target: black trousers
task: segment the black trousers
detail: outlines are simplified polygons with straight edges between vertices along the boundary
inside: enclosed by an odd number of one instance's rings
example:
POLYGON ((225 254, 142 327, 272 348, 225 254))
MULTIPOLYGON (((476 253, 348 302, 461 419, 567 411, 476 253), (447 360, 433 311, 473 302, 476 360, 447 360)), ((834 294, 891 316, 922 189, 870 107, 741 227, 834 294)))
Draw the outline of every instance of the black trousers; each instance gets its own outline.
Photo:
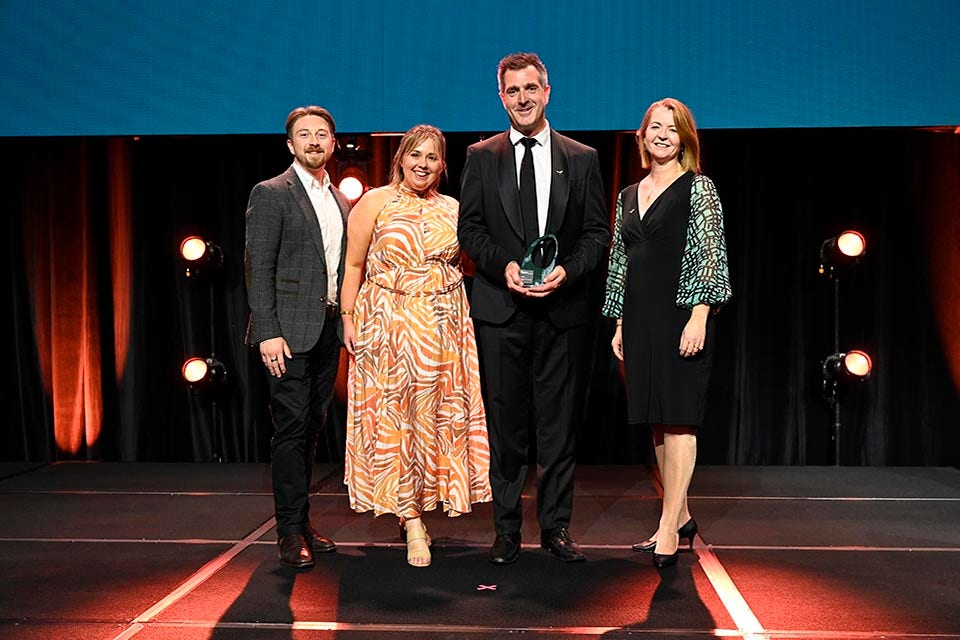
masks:
POLYGON ((325 322, 319 341, 307 353, 293 353, 293 358, 286 361, 286 372, 280 379, 269 376, 274 433, 271 442, 271 467, 278 537, 303 532, 309 520, 309 506, 308 493, 312 478, 312 469, 318 435, 324 424, 325 417, 330 404, 339 363, 340 343, 336 330, 336 322, 325 322))
POLYGON ((575 458, 575 426, 582 409, 582 377, 585 328, 557 329, 537 303, 522 306, 508 323, 497 325, 475 321, 486 407, 491 453, 490 477, 493 497, 495 531, 499 534, 519 532, 522 524, 521 496, 529 467, 529 436, 532 424, 535 435, 537 451, 537 512, 539 525, 542 531, 569 526, 572 511, 575 458))

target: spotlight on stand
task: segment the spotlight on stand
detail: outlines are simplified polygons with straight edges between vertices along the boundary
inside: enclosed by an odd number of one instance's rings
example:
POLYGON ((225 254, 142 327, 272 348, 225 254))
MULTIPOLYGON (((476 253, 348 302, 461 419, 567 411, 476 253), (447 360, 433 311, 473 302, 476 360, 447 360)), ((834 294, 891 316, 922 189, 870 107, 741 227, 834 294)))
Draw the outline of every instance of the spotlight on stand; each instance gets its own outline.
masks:
POLYGON ((226 379, 226 369, 220 361, 213 357, 192 357, 185 361, 182 367, 182 376, 185 382, 194 390, 210 389, 223 383, 226 379))
POLYGON ((372 157, 371 153, 365 149, 367 139, 362 137, 343 138, 343 143, 339 149, 337 156, 337 165, 338 187, 352 204, 358 200, 369 187, 367 172, 368 165, 372 157))
POLYGON ((822 366, 823 387, 824 395, 831 409, 831 436, 834 452, 834 464, 840 466, 840 444, 841 418, 840 401, 837 386, 840 381, 864 381, 870 374, 873 365, 870 358, 864 351, 854 350, 844 353, 840 352, 840 275, 847 268, 858 264, 865 253, 866 243, 864 235, 856 230, 847 230, 836 236, 827 239, 821 244, 819 273, 833 281, 833 346, 834 354, 825 359, 822 366))
POLYGON ((865 237, 860 232, 853 230, 847 230, 837 236, 829 238, 822 243, 820 251, 820 260, 819 273, 828 277, 833 277, 835 269, 839 269, 857 264, 865 254, 866 244, 865 237))
POLYGON ((852 350, 845 353, 836 353, 829 356, 824 360, 822 371, 823 375, 824 393, 828 400, 835 399, 838 383, 853 382, 862 382, 869 378, 872 371, 872 360, 868 354, 860 350, 852 350))
POLYGON ((851 350, 845 353, 840 352, 830 355, 823 361, 822 370, 823 395, 831 409, 832 418, 831 429, 831 437, 834 447, 834 464, 840 466, 840 434, 841 430, 840 407, 840 385, 862 383, 870 377, 872 370, 872 360, 866 352, 859 350, 851 350))
POLYGON ((198 236, 189 236, 180 243, 180 257, 186 263, 185 272, 186 277, 194 277, 207 268, 217 268, 223 264, 223 253, 219 246, 198 236))
POLYGON ((341 178, 338 188, 345 196, 352 203, 358 200, 368 188, 365 182, 366 177, 361 169, 355 167, 351 167, 341 172, 341 178))
POLYGON ((198 236, 192 235, 185 238, 180 245, 180 258, 185 265, 185 276, 198 286, 206 284, 209 340, 207 357, 192 357, 187 359, 182 366, 181 373, 184 380, 196 396, 195 400, 204 408, 209 408, 209 421, 211 432, 212 459, 218 462, 222 461, 222 430, 219 413, 217 409, 217 400, 226 380, 226 368, 216 357, 215 286, 221 282, 211 275, 224 264, 224 256, 220 247, 210 241, 198 236), (205 272, 207 277, 199 278, 200 274, 205 272))

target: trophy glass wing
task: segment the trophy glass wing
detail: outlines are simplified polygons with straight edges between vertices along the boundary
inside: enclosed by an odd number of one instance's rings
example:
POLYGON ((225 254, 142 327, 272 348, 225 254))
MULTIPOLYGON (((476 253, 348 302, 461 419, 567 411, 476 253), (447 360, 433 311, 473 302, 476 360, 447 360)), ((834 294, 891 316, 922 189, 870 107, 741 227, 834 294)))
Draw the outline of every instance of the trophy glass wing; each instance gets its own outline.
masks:
POLYGON ((543 284, 543 280, 554 268, 558 251, 558 243, 556 237, 552 234, 546 234, 532 242, 520 266, 520 276, 524 287, 531 287, 543 284))

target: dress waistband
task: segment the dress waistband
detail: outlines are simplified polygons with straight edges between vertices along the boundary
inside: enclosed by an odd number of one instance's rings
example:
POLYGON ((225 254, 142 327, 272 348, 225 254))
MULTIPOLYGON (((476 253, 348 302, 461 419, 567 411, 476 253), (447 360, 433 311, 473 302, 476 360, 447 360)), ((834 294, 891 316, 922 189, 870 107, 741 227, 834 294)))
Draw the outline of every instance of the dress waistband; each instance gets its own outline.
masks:
POLYGON ((425 291, 405 291, 388 286, 379 282, 375 279, 370 281, 380 288, 388 291, 402 295, 418 297, 436 295, 447 293, 460 286, 463 281, 462 277, 437 290, 425 291))

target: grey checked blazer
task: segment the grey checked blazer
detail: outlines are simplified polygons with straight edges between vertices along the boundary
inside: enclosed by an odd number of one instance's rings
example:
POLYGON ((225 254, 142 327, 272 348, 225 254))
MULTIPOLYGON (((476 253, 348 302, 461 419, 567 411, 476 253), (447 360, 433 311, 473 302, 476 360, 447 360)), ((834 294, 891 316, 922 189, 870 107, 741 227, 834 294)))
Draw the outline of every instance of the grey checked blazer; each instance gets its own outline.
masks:
MULTIPOLYGON (((313 347, 319 338, 325 322, 325 305, 337 302, 328 298, 327 268, 320 226, 310 199, 293 166, 281 175, 257 184, 251 192, 246 214, 245 271, 248 301, 251 312, 245 341, 252 346, 270 338, 283 336, 292 351, 302 353, 313 347)), ((344 228, 338 279, 342 283, 346 241, 346 219, 351 207, 344 195, 331 185, 330 189, 342 213, 344 228)))

